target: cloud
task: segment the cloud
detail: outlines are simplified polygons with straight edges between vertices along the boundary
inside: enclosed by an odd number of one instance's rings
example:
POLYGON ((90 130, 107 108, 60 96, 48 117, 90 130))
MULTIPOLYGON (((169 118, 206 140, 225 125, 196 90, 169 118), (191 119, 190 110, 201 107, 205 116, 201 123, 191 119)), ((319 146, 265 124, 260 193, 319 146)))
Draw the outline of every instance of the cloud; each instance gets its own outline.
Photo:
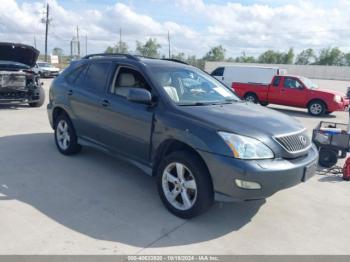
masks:
MULTIPOLYGON (((227 51, 228 55, 235 56, 244 51, 248 54, 256 55, 269 48, 283 50, 293 47, 298 50, 311 47, 317 49, 330 46, 339 46, 349 51, 347 40, 350 36, 350 30, 346 27, 350 22, 350 2, 346 0, 322 1, 288 1, 284 0, 264 1, 257 0, 255 4, 248 5, 235 2, 228 2, 221 4, 208 3, 201 0, 177 0, 173 3, 166 2, 166 10, 160 9, 152 12, 151 7, 143 13, 133 6, 117 2, 112 5, 105 6, 99 5, 97 9, 92 7, 76 9, 64 7, 57 0, 49 0, 52 17, 49 32, 49 49, 56 47, 61 47, 69 54, 70 39, 76 34, 76 26, 79 25, 81 37, 88 36, 88 46, 89 52, 103 52, 107 46, 116 43, 119 39, 119 30, 122 29, 123 40, 127 42, 130 48, 135 49, 135 40, 144 41, 150 37, 156 38, 162 46, 162 52, 166 54, 168 45, 167 38, 168 31, 170 32, 172 53, 183 52, 192 55, 203 56, 210 47, 221 44, 227 51), (155 19, 163 16, 164 20, 155 19)), ((43 50, 45 28, 41 20, 44 14, 45 8, 42 1, 27 1, 21 4, 13 0, 0 0, 0 35, 1 41, 12 41, 33 44, 33 39, 36 35, 38 48, 43 50)), ((165 1, 161 0, 153 0, 148 3, 155 8, 165 1)), ((82 8, 88 0, 75 0, 75 6, 81 4, 82 8)), ((85 50, 84 41, 82 41, 82 50, 85 50)))

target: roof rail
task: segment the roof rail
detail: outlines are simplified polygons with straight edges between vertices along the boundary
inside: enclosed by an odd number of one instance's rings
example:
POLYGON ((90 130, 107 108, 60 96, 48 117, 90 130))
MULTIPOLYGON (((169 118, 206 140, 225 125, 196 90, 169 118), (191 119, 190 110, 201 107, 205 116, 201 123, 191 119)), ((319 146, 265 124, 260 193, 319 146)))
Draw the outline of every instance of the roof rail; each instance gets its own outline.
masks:
POLYGON ((170 61, 179 63, 189 65, 189 64, 183 61, 177 59, 169 58, 162 58, 162 60, 170 61))
POLYGON ((135 60, 140 60, 137 57, 129 54, 115 53, 100 53, 96 54, 93 54, 87 55, 81 59, 90 59, 96 57, 123 57, 135 60))

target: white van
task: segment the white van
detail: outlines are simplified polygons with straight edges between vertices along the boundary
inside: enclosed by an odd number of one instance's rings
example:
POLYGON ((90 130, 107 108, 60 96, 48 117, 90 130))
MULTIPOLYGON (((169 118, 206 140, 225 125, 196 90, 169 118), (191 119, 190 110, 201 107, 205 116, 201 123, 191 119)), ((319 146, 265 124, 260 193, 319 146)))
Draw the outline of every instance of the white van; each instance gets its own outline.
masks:
POLYGON ((287 69, 281 69, 277 67, 269 67, 251 66, 232 65, 228 66, 224 66, 216 68, 211 74, 213 76, 230 88, 233 82, 240 83, 253 83, 266 84, 270 84, 272 79, 276 75, 287 75, 287 69))

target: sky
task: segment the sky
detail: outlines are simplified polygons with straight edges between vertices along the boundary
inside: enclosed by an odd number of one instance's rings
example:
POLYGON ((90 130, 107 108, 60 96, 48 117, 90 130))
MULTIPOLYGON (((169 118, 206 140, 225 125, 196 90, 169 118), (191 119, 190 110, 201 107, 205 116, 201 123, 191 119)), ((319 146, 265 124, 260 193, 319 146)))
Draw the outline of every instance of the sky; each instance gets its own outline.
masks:
POLYGON ((171 50, 172 54, 183 52, 188 55, 203 56, 211 47, 222 45, 226 50, 226 56, 238 56, 242 54, 256 56, 268 49, 273 49, 277 51, 286 51, 292 47, 297 52, 310 47, 318 50, 328 47, 339 47, 345 51, 350 51, 350 0, 293 0, 247 0, 243 1, 205 0, 92 0, 0 0, 0 42, 18 42, 34 45, 34 38, 39 51, 44 52, 44 45, 45 27, 41 20, 44 15, 46 2, 50 4, 49 51, 56 47, 62 48, 67 55, 70 51, 70 41, 76 33, 76 27, 79 26, 82 54, 86 52, 85 39, 87 35, 87 53, 102 53, 107 47, 119 41, 119 32, 122 31, 122 41, 126 42, 131 50, 135 49, 136 41, 145 42, 149 37, 156 38, 162 47, 160 51, 163 55, 168 53, 168 31, 170 35, 171 50))

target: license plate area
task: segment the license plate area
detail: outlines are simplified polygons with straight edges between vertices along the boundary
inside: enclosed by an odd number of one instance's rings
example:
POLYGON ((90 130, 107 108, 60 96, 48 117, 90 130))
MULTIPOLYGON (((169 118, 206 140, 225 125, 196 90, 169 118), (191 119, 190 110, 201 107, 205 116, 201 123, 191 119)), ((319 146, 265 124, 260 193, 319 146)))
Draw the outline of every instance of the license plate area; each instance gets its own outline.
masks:
POLYGON ((317 169, 317 164, 318 163, 314 162, 305 167, 304 172, 302 179, 302 182, 304 182, 311 178, 315 173, 317 169))

